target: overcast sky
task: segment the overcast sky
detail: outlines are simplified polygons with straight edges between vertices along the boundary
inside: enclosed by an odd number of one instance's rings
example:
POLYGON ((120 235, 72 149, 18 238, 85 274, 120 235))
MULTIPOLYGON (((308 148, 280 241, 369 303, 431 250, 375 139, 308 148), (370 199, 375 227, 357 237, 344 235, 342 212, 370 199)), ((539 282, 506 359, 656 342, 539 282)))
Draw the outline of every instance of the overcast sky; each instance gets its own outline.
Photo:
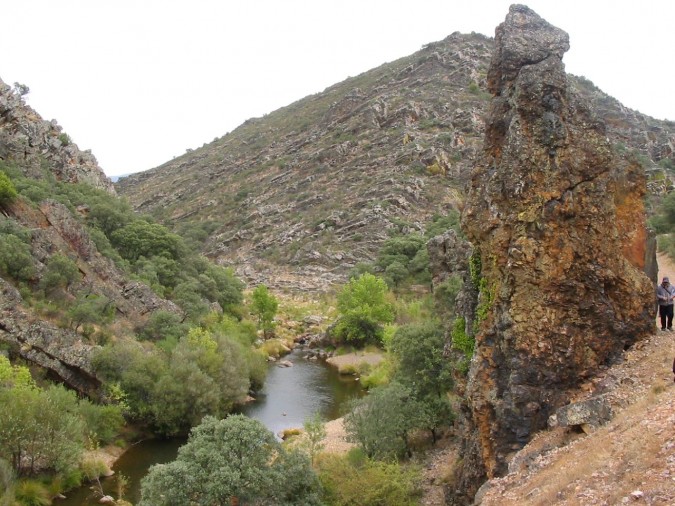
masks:
MULTIPOLYGON (((258 117, 384 63, 407 55, 456 31, 484 33, 493 37, 495 26, 504 20, 512 0, 97 0, 1 0, 0 78, 10 85, 17 81, 30 87, 27 103, 47 120, 56 119, 81 149, 91 149, 108 176, 147 170, 229 132, 250 117, 258 117)), ((585 76, 627 106, 660 119, 675 119, 675 35, 675 0, 531 0, 526 3, 548 21, 570 33, 571 48, 564 59, 568 72, 585 76)))

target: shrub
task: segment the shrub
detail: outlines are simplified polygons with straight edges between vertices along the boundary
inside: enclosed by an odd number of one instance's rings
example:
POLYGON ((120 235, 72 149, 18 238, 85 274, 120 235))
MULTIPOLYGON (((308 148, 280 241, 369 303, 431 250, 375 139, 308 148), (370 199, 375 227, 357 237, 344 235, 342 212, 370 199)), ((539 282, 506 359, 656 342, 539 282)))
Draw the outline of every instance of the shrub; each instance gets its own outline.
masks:
POLYGON ((287 505, 303 504, 308 506, 320 504, 318 495, 319 485, 317 477, 312 470, 308 459, 297 451, 284 449, 271 432, 258 421, 241 415, 233 415, 224 420, 218 420, 212 417, 205 417, 201 424, 192 430, 188 442, 180 448, 176 460, 168 464, 153 466, 141 484, 142 499, 139 506, 149 505, 156 506, 179 504, 229 504, 236 501, 241 503, 287 505))
POLYGON ((67 290, 70 285, 80 280, 81 275, 76 263, 68 257, 60 253, 56 253, 48 259, 45 271, 40 282, 40 286, 48 293, 58 289, 67 290))
POLYGON ((353 450, 346 456, 327 453, 320 455, 317 461, 320 482, 324 490, 324 498, 326 503, 337 506, 351 506, 355 505, 370 506, 392 505, 403 506, 410 506, 417 505, 421 494, 421 474, 419 468, 409 465, 405 466, 395 462, 382 462, 371 460, 360 455, 353 450))
POLYGON ((3 246, 0 249, 0 272, 5 274, 17 281, 29 281, 34 275, 35 271, 30 246, 14 234, 6 234, 0 233, 0 242, 3 246))
POLYGON ((51 498, 48 490, 46 486, 37 480, 22 480, 16 485, 15 492, 15 498, 19 504, 26 506, 47 506, 51 504, 51 498))
POLYGON ((368 396, 349 402, 349 413, 343 418, 349 441, 357 442, 369 458, 386 459, 399 458, 411 455, 408 438, 410 431, 424 425, 423 411, 409 389, 399 383, 394 382, 386 386, 373 389, 368 396))
POLYGON ((14 185, 10 179, 4 171, 0 171, 0 206, 6 205, 13 201, 18 195, 17 191, 14 185))
POLYGON ((398 367, 395 374, 396 379, 410 388, 416 396, 421 398, 428 396, 442 397, 453 385, 451 364, 443 355, 445 340, 442 327, 434 323, 429 322, 400 327, 392 339, 391 350, 398 363, 398 367))

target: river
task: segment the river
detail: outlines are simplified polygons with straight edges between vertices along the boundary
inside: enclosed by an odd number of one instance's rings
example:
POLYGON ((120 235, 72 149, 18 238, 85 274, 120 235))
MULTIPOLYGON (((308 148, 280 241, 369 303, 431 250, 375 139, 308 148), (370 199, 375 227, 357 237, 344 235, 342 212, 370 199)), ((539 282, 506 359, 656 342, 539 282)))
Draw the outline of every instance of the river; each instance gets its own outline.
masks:
MULTIPOLYGON (((240 412, 258 420, 276 434, 287 428, 301 427, 306 419, 318 412, 327 420, 333 420, 341 415, 341 409, 347 400, 362 393, 359 383, 352 378, 339 375, 335 369, 320 361, 310 361, 302 358, 303 350, 297 349, 283 359, 292 362, 293 367, 281 367, 274 364, 270 365, 266 382, 256 401, 241 408, 240 412)), ((185 438, 164 440, 159 439, 143 441, 129 448, 113 466, 114 473, 121 473, 131 480, 124 498, 135 504, 140 500, 140 482, 152 464, 165 463, 175 459, 179 446, 185 443, 185 438)), ((54 502, 60 506, 85 506, 98 504, 97 499, 88 487, 81 487, 67 493, 67 499, 54 502)), ((115 477, 101 480, 105 492, 116 498, 115 477)))

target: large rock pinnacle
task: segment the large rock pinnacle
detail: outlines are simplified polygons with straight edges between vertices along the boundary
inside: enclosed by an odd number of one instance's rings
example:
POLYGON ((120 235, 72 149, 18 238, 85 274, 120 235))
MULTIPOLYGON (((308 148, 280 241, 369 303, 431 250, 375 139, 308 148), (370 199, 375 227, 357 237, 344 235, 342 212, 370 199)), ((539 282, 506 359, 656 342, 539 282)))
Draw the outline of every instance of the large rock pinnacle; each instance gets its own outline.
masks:
POLYGON ((645 192, 645 179, 638 166, 623 166, 612 152, 603 127, 568 88, 562 57, 569 46, 567 34, 549 24, 526 6, 514 5, 496 32, 494 53, 487 79, 493 98, 487 122, 484 152, 473 173, 462 228, 480 256, 481 276, 475 355, 470 370, 467 391, 471 435, 466 442, 465 466, 460 485, 469 491, 481 479, 504 473, 510 454, 524 445, 535 432, 545 427, 550 413, 567 402, 567 391, 617 357, 623 349, 653 331, 653 284, 644 273, 647 237, 642 199, 645 192))

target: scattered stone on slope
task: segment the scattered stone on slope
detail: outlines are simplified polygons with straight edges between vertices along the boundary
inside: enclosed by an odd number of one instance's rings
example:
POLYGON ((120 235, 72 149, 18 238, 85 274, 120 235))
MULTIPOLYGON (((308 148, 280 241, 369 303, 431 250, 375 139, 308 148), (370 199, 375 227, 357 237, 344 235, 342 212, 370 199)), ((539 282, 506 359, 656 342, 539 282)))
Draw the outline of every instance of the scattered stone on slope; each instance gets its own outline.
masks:
POLYGON ((599 367, 617 358, 625 348, 649 334, 653 328, 653 286, 644 272, 647 248, 643 198, 646 190, 644 172, 639 166, 620 162, 613 153, 603 124, 593 115, 585 103, 571 91, 561 58, 569 46, 567 33, 550 25, 526 6, 514 5, 496 32, 494 53, 488 76, 488 87, 493 96, 486 127, 484 152, 473 172, 461 226, 480 256, 483 289, 479 297, 479 324, 467 388, 469 416, 465 437, 464 464, 458 478, 458 488, 470 497, 484 479, 505 473, 510 457, 547 424, 548 417, 567 401, 568 390, 598 372, 599 367))

